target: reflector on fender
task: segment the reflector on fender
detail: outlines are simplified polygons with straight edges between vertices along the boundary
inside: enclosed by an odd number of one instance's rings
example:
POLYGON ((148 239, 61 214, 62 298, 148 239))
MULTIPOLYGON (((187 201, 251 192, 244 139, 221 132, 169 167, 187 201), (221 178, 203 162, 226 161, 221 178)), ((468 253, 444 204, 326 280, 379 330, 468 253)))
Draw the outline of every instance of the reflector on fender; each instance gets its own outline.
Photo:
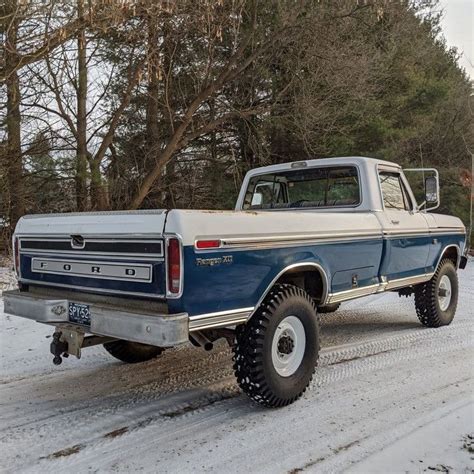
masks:
POLYGON ((221 246, 221 242, 218 238, 214 240, 199 240, 195 242, 195 245, 197 249, 203 249, 218 248, 221 246))

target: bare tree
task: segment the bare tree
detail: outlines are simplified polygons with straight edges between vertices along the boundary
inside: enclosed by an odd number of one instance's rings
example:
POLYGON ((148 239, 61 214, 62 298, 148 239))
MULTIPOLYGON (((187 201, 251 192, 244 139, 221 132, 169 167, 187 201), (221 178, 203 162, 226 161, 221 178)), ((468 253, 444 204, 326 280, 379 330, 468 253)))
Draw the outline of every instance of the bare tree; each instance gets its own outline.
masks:
MULTIPOLYGON (((80 211, 87 209, 87 182, 86 182, 88 153, 87 146, 87 52, 86 33, 84 27, 78 30, 77 41, 77 69, 78 73, 77 88, 77 108, 76 127, 75 134, 77 135, 76 142, 77 153, 76 162, 76 174, 75 178, 76 184, 76 197, 77 209, 80 211)), ((82 17, 84 13, 84 0, 77 0, 77 13, 78 17, 82 17)))
MULTIPOLYGON (((169 137, 160 150, 161 144, 154 145, 152 150, 155 157, 155 163, 145 176, 130 203, 130 208, 135 209, 140 206, 171 159, 177 152, 184 149, 195 139, 220 128, 237 117, 249 117, 263 112, 269 105, 264 101, 259 101, 244 110, 230 110, 224 107, 222 113, 216 114, 213 109, 213 119, 209 119, 209 101, 219 98, 219 94, 252 64, 256 61, 266 62, 271 61, 281 44, 291 36, 294 30, 303 26, 298 14, 289 15, 276 29, 268 31, 259 23, 257 4, 246 5, 244 2, 238 5, 237 11, 225 11, 225 18, 238 18, 240 24, 242 15, 250 16, 248 27, 244 32, 238 31, 231 45, 230 52, 227 58, 214 53, 218 48, 216 44, 220 41, 218 29, 229 25, 222 21, 221 13, 214 8, 206 12, 208 17, 212 17, 212 27, 206 39, 208 55, 201 60, 205 66, 204 72, 197 80, 194 94, 187 98, 187 103, 183 103, 181 108, 171 111, 172 121, 172 129, 169 137), (200 113, 200 109, 206 109, 206 118, 200 113)), ((165 77, 165 90, 172 74, 165 77)))
MULTIPOLYGON (((77 29, 76 36, 47 54, 43 61, 29 67, 29 72, 35 80, 35 90, 30 93, 31 101, 24 101, 24 106, 38 116, 40 111, 46 112, 48 119, 43 129, 47 128, 52 135, 68 149, 73 148, 75 152, 76 209, 81 210, 109 208, 107 185, 103 180, 102 166, 123 112, 128 105, 134 88, 138 83, 141 76, 144 63, 143 54, 136 55, 136 49, 125 47, 121 59, 124 73, 123 87, 118 102, 109 112, 105 112, 104 99, 109 93, 113 77, 107 77, 107 70, 104 66, 104 54, 100 53, 109 28, 118 27, 130 18, 128 12, 121 10, 119 15, 115 16, 115 24, 91 23, 88 28, 77 29), (89 81, 89 75, 95 79, 89 81), (59 120, 58 124, 53 117, 59 120)), ((84 0, 77 0, 76 9, 79 17, 84 14, 84 0)), ((108 9, 104 15, 113 16, 108 9)))
POLYGON ((49 4, 29 4, 15 0, 6 0, 2 13, 2 34, 5 38, 3 45, 3 55, 4 59, 0 72, 0 82, 5 84, 7 92, 6 120, 7 126, 7 161, 5 165, 7 169, 7 185, 6 198, 10 228, 14 228, 17 221, 25 212, 25 188, 23 180, 24 173, 21 134, 21 116, 20 111, 21 97, 19 73, 26 66, 42 60, 48 52, 62 44, 75 35, 78 30, 90 21, 83 14, 73 19, 66 18, 62 24, 53 25, 53 13, 56 6, 56 1, 49 4))
POLYGON ((18 220, 25 212, 25 191, 22 178, 23 174, 23 168, 21 142, 20 88, 19 78, 17 73, 18 55, 17 41, 18 37, 18 31, 21 19, 20 12, 20 8, 16 0, 7 0, 6 5, 6 17, 10 20, 6 25, 6 39, 4 49, 5 68, 8 72, 5 82, 7 91, 6 124, 7 122, 7 141, 5 161, 8 160, 7 167, 7 187, 9 222, 11 229, 15 225, 18 220))

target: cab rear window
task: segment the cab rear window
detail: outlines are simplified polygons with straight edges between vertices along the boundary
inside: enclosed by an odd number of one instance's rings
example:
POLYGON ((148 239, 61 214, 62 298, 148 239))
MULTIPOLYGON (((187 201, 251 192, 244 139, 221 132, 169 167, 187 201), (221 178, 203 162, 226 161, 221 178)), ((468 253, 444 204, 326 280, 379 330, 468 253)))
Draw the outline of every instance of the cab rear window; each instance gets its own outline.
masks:
POLYGON ((359 176, 356 168, 351 166, 308 168, 255 176, 250 179, 245 198, 243 209, 287 209, 310 208, 354 207, 360 204, 360 187, 359 176))

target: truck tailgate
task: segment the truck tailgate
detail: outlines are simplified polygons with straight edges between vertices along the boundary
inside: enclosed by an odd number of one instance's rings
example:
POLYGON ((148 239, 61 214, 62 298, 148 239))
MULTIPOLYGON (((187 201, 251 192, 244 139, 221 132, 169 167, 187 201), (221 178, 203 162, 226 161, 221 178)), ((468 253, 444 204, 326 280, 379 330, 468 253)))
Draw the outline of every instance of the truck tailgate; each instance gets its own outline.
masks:
POLYGON ((20 280, 24 283, 75 289, 100 293, 119 293, 140 296, 165 297, 165 275, 163 229, 167 211, 157 211, 111 212, 42 215, 38 216, 27 216, 21 219, 15 233, 19 250, 19 266, 20 280))

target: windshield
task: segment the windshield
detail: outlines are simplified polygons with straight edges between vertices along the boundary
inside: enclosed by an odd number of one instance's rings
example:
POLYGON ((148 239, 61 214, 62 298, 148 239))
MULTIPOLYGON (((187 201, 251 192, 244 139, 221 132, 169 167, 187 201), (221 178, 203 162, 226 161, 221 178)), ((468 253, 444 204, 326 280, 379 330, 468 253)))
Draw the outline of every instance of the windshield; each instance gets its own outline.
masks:
POLYGON ((279 209, 337 207, 351 207, 360 204, 360 187, 358 175, 356 168, 352 166, 332 167, 308 168, 254 176, 250 179, 244 200, 243 209, 279 209))

